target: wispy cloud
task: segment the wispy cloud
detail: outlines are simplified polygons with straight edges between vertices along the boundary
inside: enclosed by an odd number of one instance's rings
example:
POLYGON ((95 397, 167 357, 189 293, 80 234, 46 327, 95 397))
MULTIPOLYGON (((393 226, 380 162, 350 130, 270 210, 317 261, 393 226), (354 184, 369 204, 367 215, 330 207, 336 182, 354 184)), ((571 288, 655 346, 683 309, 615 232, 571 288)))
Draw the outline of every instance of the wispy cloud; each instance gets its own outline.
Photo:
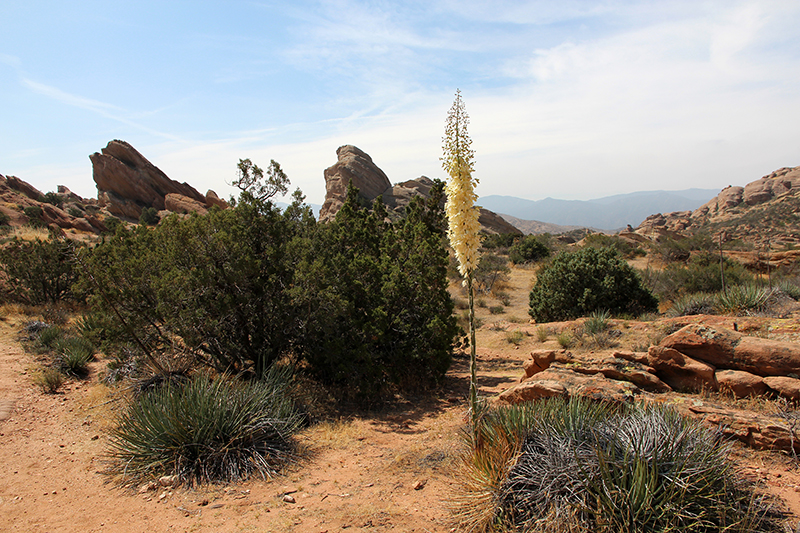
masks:
POLYGON ((21 82, 24 86, 38 94, 57 101, 63 104, 85 110, 137 129, 154 136, 180 142, 181 138, 175 135, 153 129, 125 117, 126 111, 117 106, 96 100, 69 93, 55 87, 22 77, 21 82))

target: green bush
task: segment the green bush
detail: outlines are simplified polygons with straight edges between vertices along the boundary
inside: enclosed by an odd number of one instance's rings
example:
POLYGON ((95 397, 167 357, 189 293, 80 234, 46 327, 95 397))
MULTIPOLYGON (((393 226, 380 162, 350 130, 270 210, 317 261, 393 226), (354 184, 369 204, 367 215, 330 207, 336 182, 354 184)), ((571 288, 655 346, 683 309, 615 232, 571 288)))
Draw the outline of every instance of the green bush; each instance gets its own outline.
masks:
POLYGON ((584 322, 583 327, 586 333, 590 335, 594 335, 605 331, 609 326, 609 321, 610 315, 607 310, 596 310, 591 313, 588 319, 584 322))
POLYGON ((69 215, 73 217, 78 218, 84 217, 84 212, 80 209, 76 207, 69 207, 67 211, 69 215))
POLYGON ((41 349, 48 350, 54 349, 56 345, 64 336, 64 331, 61 327, 55 326, 46 326, 39 331, 35 338, 35 342, 41 349))
POLYGON ((286 357, 345 393, 374 401, 376 392, 396 387, 413 388, 439 383, 450 364, 453 344, 458 331, 446 275, 448 259, 443 243, 446 225, 440 203, 444 186, 434 187, 430 201, 412 200, 404 218, 391 224, 380 201, 369 210, 361 206, 354 188, 333 222, 318 225, 298 191, 293 204, 284 210, 245 191, 233 209, 212 209, 206 216, 167 217, 154 227, 121 228, 92 250, 80 255, 83 275, 81 287, 92 292, 92 307, 104 316, 114 317, 117 328, 105 327, 104 334, 122 345, 133 345, 152 362, 175 349, 220 372, 251 373, 258 376, 276 360, 286 357))
POLYGON ((692 256, 687 264, 675 263, 669 265, 657 276, 653 276, 649 287, 663 299, 673 299, 685 294, 701 292, 713 293, 722 290, 722 273, 724 272, 725 283, 729 287, 753 282, 754 278, 741 263, 727 258, 723 258, 721 272, 720 258, 718 254, 707 252, 703 252, 692 256))
POLYGON ((615 409, 589 401, 554 399, 499 409, 485 413, 465 460, 465 472, 459 478, 461 489, 456 499, 456 515, 464 529, 486 531, 573 531, 649 533, 670 531, 693 532, 781 532, 777 516, 767 514, 767 506, 737 474, 728 457, 730 447, 720 444, 718 435, 664 406, 615 409))
POLYGON ((717 307, 717 295, 701 292, 685 295, 674 301, 671 308, 667 310, 666 314, 670 317, 675 317, 702 314, 715 314, 717 307))
POLYGON ((758 312, 762 311, 767 307, 768 303, 775 295, 775 289, 751 284, 745 285, 738 285, 730 287, 725 291, 721 292, 717 295, 717 305, 718 311, 724 314, 736 315, 746 313, 758 312))
POLYGON ((585 245, 597 248, 601 248, 608 247, 616 249, 622 256, 629 259, 646 255, 646 251, 634 244, 617 236, 612 236, 599 233, 593 233, 584 238, 585 245))
POLYGON ((573 252, 562 252, 538 271, 536 282, 530 294, 530 305, 529 314, 538 322, 546 322, 577 318, 598 310, 604 309, 613 314, 638 314, 657 309, 657 300, 642 284, 637 272, 625 262, 614 249, 589 247, 573 252))
POLYGON ((43 218, 43 209, 38 206, 28 206, 23 209, 23 212, 28 219, 28 224, 33 227, 41 227, 45 225, 43 218))
POLYGON ((35 305, 59 302, 57 301, 80 299, 80 295, 72 289, 79 276, 75 268, 73 258, 75 250, 84 246, 69 240, 54 240, 56 239, 25 241, 15 237, 0 250, 0 269, 7 277, 7 295, 13 300, 35 305))
POLYGON ((280 372, 268 371, 262 380, 246 383, 223 377, 213 380, 204 374, 195 375, 186 385, 168 384, 142 396, 121 416, 111 434, 109 455, 110 465, 107 471, 122 485, 133 485, 164 475, 176 475, 181 483, 232 482, 243 480, 254 474, 269 478, 293 454, 292 436, 302 420, 288 398, 286 376, 280 372))
POLYGON ((153 207, 148 207, 143 209, 142 209, 139 220, 139 224, 152 226, 158 224, 160 220, 157 210, 153 207))
POLYGON ((551 252, 549 247, 545 244, 545 240, 550 236, 545 237, 534 235, 527 235, 514 244, 509 249, 509 258, 512 263, 517 264, 532 263, 543 259, 549 256, 551 252))
POLYGON ((500 305, 495 305, 497 306, 490 306, 489 309, 490 314, 496 315, 497 314, 501 314, 505 312, 505 310, 504 306, 500 305))

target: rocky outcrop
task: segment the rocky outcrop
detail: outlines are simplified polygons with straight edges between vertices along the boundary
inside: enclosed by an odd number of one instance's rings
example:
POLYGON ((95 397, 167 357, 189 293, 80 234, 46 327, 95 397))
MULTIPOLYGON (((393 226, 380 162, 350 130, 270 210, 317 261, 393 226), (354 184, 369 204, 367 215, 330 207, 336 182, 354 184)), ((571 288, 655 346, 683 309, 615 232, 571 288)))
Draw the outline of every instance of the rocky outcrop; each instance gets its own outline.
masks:
MULTIPOLYGON (((337 149, 338 162, 324 171, 326 186, 326 198, 320 210, 320 221, 325 222, 333 219, 345 200, 349 182, 359 189, 360 196, 368 202, 373 202, 379 195, 390 212, 399 217, 414 196, 428 197, 434 184, 433 180, 425 176, 392 185, 386 175, 372 160, 370 156, 355 146, 345 145, 337 149)), ((519 230, 495 213, 481 208, 479 220, 484 231, 491 233, 505 233, 522 234, 519 230)))
POLYGON ((728 186, 714 198, 692 212, 686 211, 651 215, 635 229, 636 233, 654 240, 665 238, 681 238, 702 228, 725 241, 738 239, 755 244, 761 250, 767 245, 772 248, 786 247, 800 243, 800 224, 794 215, 800 208, 800 167, 784 167, 744 186, 728 186))
POLYGON ((663 339, 659 346, 673 349, 695 359, 702 361, 721 369, 741 370, 761 376, 786 376, 800 373, 800 345, 796 344, 748 336, 722 328, 714 328, 701 324, 690 324, 663 339))
MULTIPOLYGON (((326 198, 320 210, 320 221, 324 222, 333 219, 343 203, 347 195, 348 185, 352 182, 353 186, 359 189, 360 195, 367 200, 371 201, 392 188, 390 181, 383 171, 374 163, 369 155, 352 145, 345 145, 338 148, 336 152, 338 159, 336 163, 323 171, 326 185, 326 198)), ((384 199, 388 205, 388 198, 384 199)))
POLYGON ((189 185, 169 179, 163 172, 151 163, 127 142, 113 139, 100 153, 95 153, 90 156, 93 168, 93 177, 98 190, 98 200, 101 207, 106 207, 109 212, 117 216, 138 220, 143 208, 153 207, 159 210, 165 209, 165 199, 168 194, 178 194, 206 205, 206 198, 189 185))
POLYGON ((57 203, 62 207, 44 201, 46 195, 25 181, 13 176, 0 176, 0 212, 8 218, 9 226, 22 226, 31 222, 29 216, 25 214, 25 209, 31 207, 38 207, 41 211, 40 221, 42 225, 50 228, 57 233, 67 229, 96 233, 106 228, 97 217, 93 217, 85 211, 90 208, 96 209, 94 200, 84 199, 63 186, 58 186, 58 193, 48 193, 48 198, 57 203))

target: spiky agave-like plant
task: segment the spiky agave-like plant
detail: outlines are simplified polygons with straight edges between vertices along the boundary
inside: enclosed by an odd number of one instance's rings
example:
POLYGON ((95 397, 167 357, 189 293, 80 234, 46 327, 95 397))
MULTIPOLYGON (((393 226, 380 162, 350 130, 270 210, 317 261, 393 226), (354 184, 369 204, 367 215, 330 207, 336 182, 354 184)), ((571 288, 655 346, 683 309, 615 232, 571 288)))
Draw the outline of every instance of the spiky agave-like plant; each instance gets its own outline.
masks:
POLYGON ((261 380, 247 383, 223 375, 213 379, 203 373, 194 375, 186 384, 169 383, 139 397, 121 417, 111 435, 107 472, 123 485, 134 485, 162 475, 177 475, 182 483, 243 480, 254 474, 270 477, 280 465, 292 456, 292 435, 299 427, 301 418, 288 398, 285 375, 271 370, 261 380))

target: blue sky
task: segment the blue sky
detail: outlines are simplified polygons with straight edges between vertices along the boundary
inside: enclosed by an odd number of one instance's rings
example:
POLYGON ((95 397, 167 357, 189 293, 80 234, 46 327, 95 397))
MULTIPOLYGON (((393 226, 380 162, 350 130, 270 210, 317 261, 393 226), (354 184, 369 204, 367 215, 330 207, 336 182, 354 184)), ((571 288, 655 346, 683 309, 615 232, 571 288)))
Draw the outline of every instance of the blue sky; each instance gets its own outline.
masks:
POLYGON ((0 174, 17 176, 48 192, 62 183, 83 196, 96 196, 88 155, 115 139, 125 139, 172 178, 228 197, 238 158, 250 158, 264 168, 275 158, 312 203, 321 203, 325 196, 323 169, 335 163, 337 146, 352 143, 369 153, 394 183, 424 175, 444 178, 439 161, 445 119, 456 89, 461 89, 470 117, 479 195, 500 194, 529 198, 587 199, 642 190, 726 187, 745 184, 781 167, 800 165, 800 1, 470 1, 201 1, 1 1, 0 6, 0 174))

